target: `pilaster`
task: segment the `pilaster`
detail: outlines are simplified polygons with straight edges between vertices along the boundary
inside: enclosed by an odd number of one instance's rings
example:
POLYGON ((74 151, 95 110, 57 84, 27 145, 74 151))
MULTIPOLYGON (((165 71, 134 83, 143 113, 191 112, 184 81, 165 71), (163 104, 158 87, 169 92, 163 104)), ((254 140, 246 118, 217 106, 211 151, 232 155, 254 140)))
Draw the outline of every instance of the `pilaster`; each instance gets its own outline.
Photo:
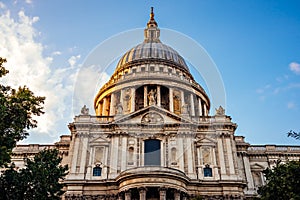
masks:
POLYGON ((87 157, 88 145, 88 133, 85 133, 81 135, 82 139, 82 150, 81 155, 80 168, 79 172, 81 176, 84 176, 86 164, 87 157))

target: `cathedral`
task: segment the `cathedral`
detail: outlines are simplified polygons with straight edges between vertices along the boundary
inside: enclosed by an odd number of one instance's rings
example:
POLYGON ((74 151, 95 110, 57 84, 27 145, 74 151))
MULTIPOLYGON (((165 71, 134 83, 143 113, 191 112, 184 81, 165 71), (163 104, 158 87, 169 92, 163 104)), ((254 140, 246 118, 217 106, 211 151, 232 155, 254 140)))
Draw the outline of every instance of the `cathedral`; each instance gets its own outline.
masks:
POLYGON ((160 30, 151 10, 150 18, 144 31, 144 41, 126 52, 120 59, 108 82, 100 89, 94 100, 95 116, 90 115, 88 107, 84 106, 81 111, 68 126, 70 131, 70 135, 62 135, 60 141, 52 145, 19 145, 13 150, 12 161, 19 167, 24 166, 23 156, 31 156, 46 148, 58 148, 63 159, 62 164, 68 164, 69 172, 65 180, 65 192, 63 199, 69 200, 73 199, 148 200, 185 200, 200 197, 204 199, 251 199, 257 196, 257 188, 266 183, 262 171, 268 167, 274 166, 277 160, 285 161, 300 159, 300 146, 251 145, 245 141, 243 136, 236 136, 235 131, 237 127, 221 106, 216 109, 210 107, 210 99, 202 87, 194 79, 184 59, 176 50, 160 41, 160 30), (212 110, 216 111, 212 114, 208 112, 212 110))

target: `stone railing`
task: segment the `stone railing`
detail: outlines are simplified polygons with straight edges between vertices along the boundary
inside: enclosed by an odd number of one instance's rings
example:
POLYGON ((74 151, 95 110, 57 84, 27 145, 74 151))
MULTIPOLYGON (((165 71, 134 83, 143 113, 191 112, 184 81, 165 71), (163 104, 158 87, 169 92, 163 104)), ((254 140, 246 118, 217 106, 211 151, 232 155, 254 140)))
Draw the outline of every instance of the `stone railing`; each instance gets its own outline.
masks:
POLYGON ((255 152, 259 153, 266 152, 278 152, 295 153, 300 153, 300 146, 288 146, 282 145, 284 146, 274 145, 253 145, 249 147, 248 148, 248 152, 255 153, 255 152))

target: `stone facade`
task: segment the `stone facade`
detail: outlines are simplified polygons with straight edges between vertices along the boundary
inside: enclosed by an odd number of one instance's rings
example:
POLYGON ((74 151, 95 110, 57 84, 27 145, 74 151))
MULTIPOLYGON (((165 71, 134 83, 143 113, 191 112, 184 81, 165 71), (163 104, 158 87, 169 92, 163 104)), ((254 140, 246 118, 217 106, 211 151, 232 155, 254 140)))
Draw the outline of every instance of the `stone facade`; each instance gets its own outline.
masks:
POLYGON ((200 85, 195 81, 184 60, 176 51, 159 40, 160 31, 154 18, 152 11, 145 32, 145 41, 126 52, 119 62, 110 80, 101 88, 94 101, 96 116, 89 115, 89 109, 84 106, 79 114, 69 126, 71 134, 61 136, 61 140, 53 145, 19 145, 14 149, 12 159, 18 167, 23 167, 22 157, 32 156, 42 148, 58 148, 63 158, 63 164, 69 164, 69 173, 64 182, 66 186, 65 199, 116 199, 120 200, 141 199, 179 200, 191 199, 199 195, 207 199, 246 199, 256 196, 257 187, 265 183, 262 171, 268 167, 272 167, 279 158, 283 161, 300 159, 300 146, 281 146, 271 145, 257 146, 246 143, 243 136, 235 136, 236 125, 220 106, 214 115, 209 115, 210 103, 208 96, 200 85))

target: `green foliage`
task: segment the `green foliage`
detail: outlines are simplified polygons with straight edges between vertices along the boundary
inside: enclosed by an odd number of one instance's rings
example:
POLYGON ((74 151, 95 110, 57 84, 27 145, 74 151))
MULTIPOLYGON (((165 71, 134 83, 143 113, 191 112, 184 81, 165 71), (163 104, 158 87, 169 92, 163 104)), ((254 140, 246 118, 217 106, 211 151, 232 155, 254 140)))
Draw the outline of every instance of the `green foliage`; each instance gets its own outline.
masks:
POLYGON ((300 140, 300 132, 298 133, 291 130, 287 133, 288 137, 292 137, 298 140, 300 140))
POLYGON ((44 200, 51 200, 60 199, 64 191, 62 191, 63 185, 59 181, 63 180, 67 174, 68 166, 61 166, 60 163, 62 159, 59 155, 59 150, 53 149, 51 150, 44 150, 40 152, 32 159, 26 159, 26 167, 18 171, 15 170, 13 165, 10 169, 5 171, 3 175, 0 178, 0 191, 2 191, 0 194, 0 199, 7 200, 13 199, 16 200, 31 200, 35 199, 44 200))
MULTIPOLYGON (((10 156, 12 149, 16 146, 16 142, 17 142, 27 137, 29 134, 27 131, 28 129, 37 127, 37 121, 33 117, 34 115, 38 116, 44 113, 42 110, 43 108, 42 104, 43 104, 46 97, 34 96, 33 92, 29 90, 26 86, 20 87, 17 90, 5 85, 0 84, 0 167, 5 165, 10 162, 10 156)), ((9 72, 2 65, 7 61, 0 57, 0 78, 6 75, 9 72)))
POLYGON ((284 164, 277 162, 276 166, 272 169, 267 168, 267 169, 263 171, 264 175, 265 175, 267 184, 259 188, 258 192, 261 196, 261 200, 272 200, 276 199, 285 200, 300 200, 300 161, 289 161, 288 163, 284 164))

